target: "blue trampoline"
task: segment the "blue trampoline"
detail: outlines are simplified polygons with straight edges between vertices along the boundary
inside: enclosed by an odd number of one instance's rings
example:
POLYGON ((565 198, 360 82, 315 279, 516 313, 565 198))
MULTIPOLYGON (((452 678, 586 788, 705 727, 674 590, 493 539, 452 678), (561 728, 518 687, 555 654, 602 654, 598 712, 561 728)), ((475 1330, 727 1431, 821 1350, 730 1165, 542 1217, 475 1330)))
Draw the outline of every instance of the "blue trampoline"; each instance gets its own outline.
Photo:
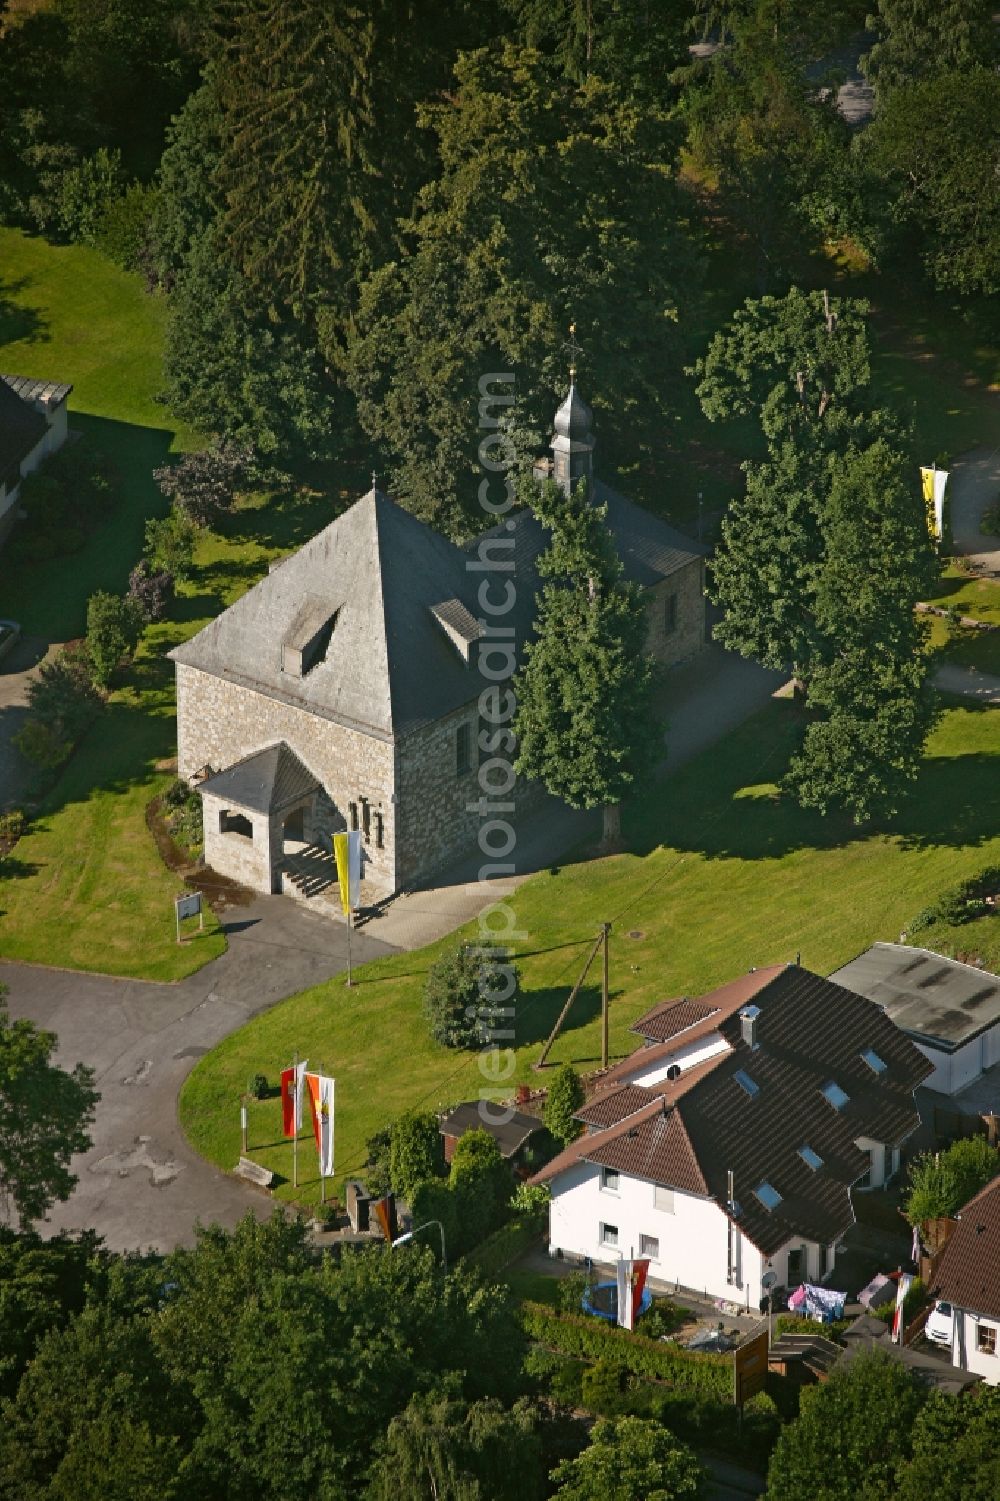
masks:
MULTIPOLYGON (((617 1294, 617 1283, 613 1281, 605 1281, 589 1287, 585 1292, 581 1300, 581 1307, 587 1313, 617 1324, 618 1313, 617 1294)), ((646 1312, 652 1304, 652 1294, 647 1286, 643 1291, 636 1317, 646 1312)))

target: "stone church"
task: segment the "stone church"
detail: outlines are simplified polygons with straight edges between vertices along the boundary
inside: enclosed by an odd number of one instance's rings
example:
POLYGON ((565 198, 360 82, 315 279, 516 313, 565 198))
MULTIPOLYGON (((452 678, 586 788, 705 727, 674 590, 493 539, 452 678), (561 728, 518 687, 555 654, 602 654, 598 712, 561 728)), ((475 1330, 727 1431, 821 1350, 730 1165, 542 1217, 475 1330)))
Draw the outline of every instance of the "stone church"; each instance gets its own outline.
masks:
MULTIPOLYGON (((331 884, 330 835, 347 827, 363 833, 365 898, 369 901, 421 883, 477 849, 479 695, 489 684, 476 666, 487 623, 480 619, 481 558, 503 548, 516 598, 509 616, 518 645, 530 635, 539 581, 535 565, 548 536, 529 509, 521 510, 465 548, 452 543, 374 488, 172 655, 176 665, 179 775, 197 787, 203 801, 206 864, 254 890, 307 896, 331 884)), ((552 457, 537 466, 565 488, 583 479, 601 503, 627 578, 639 584, 648 598, 649 652, 668 668, 689 659, 704 646, 706 634, 703 549, 594 477, 592 413, 573 385, 555 417, 552 457)), ((509 794, 525 815, 538 801, 536 788, 509 794)))

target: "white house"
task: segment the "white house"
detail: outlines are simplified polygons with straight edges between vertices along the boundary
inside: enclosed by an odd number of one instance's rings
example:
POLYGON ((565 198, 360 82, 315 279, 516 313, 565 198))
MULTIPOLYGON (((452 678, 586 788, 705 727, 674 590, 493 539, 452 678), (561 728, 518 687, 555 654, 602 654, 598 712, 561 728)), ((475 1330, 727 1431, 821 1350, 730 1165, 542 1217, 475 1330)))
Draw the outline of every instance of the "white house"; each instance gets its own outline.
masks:
POLYGON ((932 1067, 878 1006, 793 964, 755 970, 702 997, 664 1001, 635 1024, 645 1043, 602 1077, 596 1093, 577 1115, 587 1130, 532 1179, 550 1186, 550 1251, 606 1264, 632 1254, 650 1258, 652 1278, 757 1308, 765 1295, 763 1273, 772 1271, 779 1287, 828 1278, 834 1271, 837 1244, 854 1220, 850 1191, 869 1180, 873 1160, 897 1164, 900 1145, 919 1124, 912 1093, 932 1067))
POLYGON ((920 948, 890 943, 877 943, 830 976, 833 981, 879 1004, 893 1023, 907 1033, 934 1068, 924 1086, 951 1097, 959 1093, 1000 1061, 1000 977, 973 966, 920 948))
POLYGON ((68 429, 67 402, 72 386, 10 375, 0 375, 0 541, 6 536, 14 522, 22 479, 38 467, 45 457, 62 446, 66 439, 68 429))
POLYGON ((958 1223, 939 1260, 933 1290, 939 1300, 952 1306, 952 1357, 954 1366, 978 1375, 991 1384, 1000 1384, 1000 1179, 999 1175, 964 1206, 958 1217, 958 1223))

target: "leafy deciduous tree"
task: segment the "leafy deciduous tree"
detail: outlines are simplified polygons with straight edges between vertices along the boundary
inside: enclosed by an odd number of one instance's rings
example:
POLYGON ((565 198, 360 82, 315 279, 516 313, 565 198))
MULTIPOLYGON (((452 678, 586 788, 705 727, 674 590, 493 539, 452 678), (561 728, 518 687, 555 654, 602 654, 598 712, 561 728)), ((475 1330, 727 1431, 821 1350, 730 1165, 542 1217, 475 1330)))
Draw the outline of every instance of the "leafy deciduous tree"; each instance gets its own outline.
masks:
POLYGON ((553 1473, 556 1501, 681 1501, 685 1498, 697 1498, 701 1491, 704 1472, 693 1451, 678 1440, 658 1422, 631 1417, 614 1420, 600 1420, 593 1428, 589 1445, 577 1458, 562 1462, 553 1473))
POLYGON ((500 1028, 509 1033, 515 1009, 519 974, 507 950, 498 945, 481 942, 473 945, 465 944, 443 956, 430 970, 424 987, 424 1011, 433 1039, 446 1047, 474 1049, 489 1045, 500 1028))
POLYGON ((943 1152, 920 1154, 908 1167, 908 1190, 904 1213, 911 1224, 918 1225, 930 1219, 955 1215, 965 1204, 1000 1172, 1000 1153, 982 1137, 977 1136, 957 1141, 943 1152))
POLYGON ((58 1042, 53 1033, 39 1029, 27 1019, 11 1020, 7 1014, 6 987, 0 985, 0 1200, 8 1214, 25 1228, 44 1216, 54 1202, 68 1199, 76 1180, 69 1168, 71 1157, 91 1146, 86 1128, 91 1124, 99 1096, 93 1085, 93 1070, 79 1063, 69 1072, 51 1062, 58 1042))

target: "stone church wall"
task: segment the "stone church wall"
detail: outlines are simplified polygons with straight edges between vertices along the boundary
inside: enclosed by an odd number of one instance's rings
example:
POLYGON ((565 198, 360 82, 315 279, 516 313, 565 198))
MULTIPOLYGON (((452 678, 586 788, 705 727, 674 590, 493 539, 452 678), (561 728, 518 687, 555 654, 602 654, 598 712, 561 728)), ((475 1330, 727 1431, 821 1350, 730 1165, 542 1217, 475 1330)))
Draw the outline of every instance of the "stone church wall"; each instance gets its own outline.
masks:
POLYGON ((704 561, 696 558, 647 592, 648 649, 658 662, 669 669, 689 660, 706 646, 706 603, 704 593, 704 561), (669 629, 668 602, 672 596, 676 601, 672 608, 674 626, 669 629))
MULTIPOLYGON (((347 826, 349 803, 366 796, 373 809, 382 813, 384 848, 376 849, 374 831, 366 847, 365 879, 388 892, 396 888, 394 748, 391 742, 384 742, 242 686, 183 664, 177 665, 178 774, 189 781, 207 764, 216 772, 283 739, 322 784, 330 800, 330 826, 323 831, 328 835, 347 826)), ((257 856, 242 852, 252 862, 257 856)), ((227 835, 225 853, 231 841, 227 835)))

